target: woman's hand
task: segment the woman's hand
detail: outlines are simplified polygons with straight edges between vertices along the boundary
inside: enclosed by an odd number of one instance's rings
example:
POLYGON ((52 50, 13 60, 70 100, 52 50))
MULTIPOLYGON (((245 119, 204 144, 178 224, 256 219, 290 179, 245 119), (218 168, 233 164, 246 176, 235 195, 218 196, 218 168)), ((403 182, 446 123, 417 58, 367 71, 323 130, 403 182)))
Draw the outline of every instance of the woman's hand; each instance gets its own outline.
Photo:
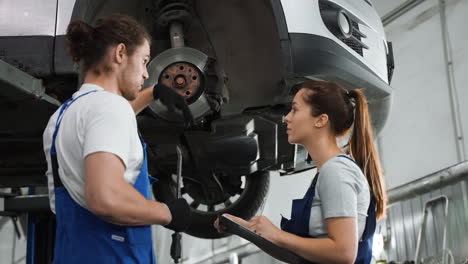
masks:
MULTIPOLYGON (((233 221, 251 230, 261 236, 275 243, 277 243, 282 231, 273 224, 267 217, 263 216, 255 216, 249 221, 244 220, 244 219, 227 214, 222 215, 227 217, 233 221)), ((225 228, 219 224, 219 219, 217 219, 214 224, 215 228, 220 232, 224 232, 225 228)))
POLYGON ((273 242, 274 243, 278 243, 282 230, 281 230, 272 223, 267 217, 263 216, 255 216, 248 222, 249 224, 249 229, 250 229, 259 235, 273 242))
MULTIPOLYGON (((238 224, 248 228, 249 223, 243 219, 229 214, 223 214, 223 216, 227 217, 238 224)), ((226 230, 224 226, 220 224, 219 219, 220 218, 217 218, 214 223, 214 227, 216 228, 218 232, 222 233, 226 230)))

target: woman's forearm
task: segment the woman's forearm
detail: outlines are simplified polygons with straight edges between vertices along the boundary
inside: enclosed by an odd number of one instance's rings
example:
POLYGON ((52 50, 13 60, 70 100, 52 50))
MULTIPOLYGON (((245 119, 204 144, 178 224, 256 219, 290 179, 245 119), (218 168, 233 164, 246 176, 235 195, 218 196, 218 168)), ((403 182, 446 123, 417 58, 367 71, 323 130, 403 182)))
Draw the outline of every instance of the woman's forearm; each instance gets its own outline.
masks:
POLYGON ((287 249, 308 260, 320 263, 354 263, 356 256, 356 252, 352 252, 344 247, 341 246, 333 240, 329 238, 304 238, 287 232, 281 231, 281 234, 276 242, 279 246, 287 249))

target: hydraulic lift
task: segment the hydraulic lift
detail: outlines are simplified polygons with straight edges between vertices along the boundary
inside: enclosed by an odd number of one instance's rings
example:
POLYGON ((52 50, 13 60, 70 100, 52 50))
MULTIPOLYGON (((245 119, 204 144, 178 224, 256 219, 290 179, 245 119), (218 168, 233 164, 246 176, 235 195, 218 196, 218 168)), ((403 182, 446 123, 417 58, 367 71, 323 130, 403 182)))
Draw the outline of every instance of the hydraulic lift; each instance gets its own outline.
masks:
MULTIPOLYGON (((53 245, 55 234, 55 217, 50 209, 46 186, 45 167, 12 167, 6 166, 2 163, 0 167, 0 199, 0 217, 10 217, 13 221, 16 234, 20 237, 27 235, 27 246, 26 263, 30 264, 37 263, 51 263, 53 255, 53 245)), ((0 99, 5 98, 10 99, 5 103, 12 103, 19 102, 27 108, 29 104, 42 110, 35 113, 46 115, 61 105, 59 101, 45 94, 45 89, 42 80, 36 78, 1 60, 0 61, 0 99)), ((10 142, 27 142, 30 137, 22 135, 15 129, 15 124, 8 124, 3 122, 8 122, 8 117, 2 118, 2 125, 13 126, 11 133, 2 134, 2 138, 10 142), (19 138, 13 137, 19 133, 19 138)), ((3 146, 14 148, 16 144, 2 142, 3 146)), ((29 120, 18 120, 18 122, 29 122, 29 120)), ((37 142, 30 142, 30 144, 37 144, 37 142)))

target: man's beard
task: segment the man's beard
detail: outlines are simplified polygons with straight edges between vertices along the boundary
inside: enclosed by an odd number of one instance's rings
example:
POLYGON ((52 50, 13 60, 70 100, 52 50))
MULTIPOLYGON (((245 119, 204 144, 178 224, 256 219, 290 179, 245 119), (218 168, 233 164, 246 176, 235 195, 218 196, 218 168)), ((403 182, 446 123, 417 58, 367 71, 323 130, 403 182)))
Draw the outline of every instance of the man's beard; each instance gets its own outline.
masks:
POLYGON ((127 100, 129 101, 133 101, 137 97, 137 93, 133 93, 133 92, 127 90, 123 90, 122 92, 122 96, 127 100))

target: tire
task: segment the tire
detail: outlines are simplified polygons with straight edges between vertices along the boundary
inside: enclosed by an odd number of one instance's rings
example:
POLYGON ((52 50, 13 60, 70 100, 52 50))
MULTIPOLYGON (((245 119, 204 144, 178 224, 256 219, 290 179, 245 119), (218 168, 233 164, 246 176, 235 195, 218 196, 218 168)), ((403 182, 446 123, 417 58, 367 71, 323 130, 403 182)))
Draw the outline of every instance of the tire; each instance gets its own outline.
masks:
MULTIPOLYGON (((218 233, 213 224, 217 217, 223 213, 227 213, 246 219, 250 219, 262 205, 268 192, 270 178, 268 171, 261 171, 248 175, 238 177, 245 177, 245 187, 237 199, 231 204, 225 208, 207 212, 192 208, 192 222, 188 229, 185 233, 199 238, 214 239, 229 236, 229 234, 223 233, 218 233)), ((176 182, 170 177, 166 177, 161 179, 153 185, 153 192, 156 199, 162 202, 167 202, 176 198, 176 182)))

